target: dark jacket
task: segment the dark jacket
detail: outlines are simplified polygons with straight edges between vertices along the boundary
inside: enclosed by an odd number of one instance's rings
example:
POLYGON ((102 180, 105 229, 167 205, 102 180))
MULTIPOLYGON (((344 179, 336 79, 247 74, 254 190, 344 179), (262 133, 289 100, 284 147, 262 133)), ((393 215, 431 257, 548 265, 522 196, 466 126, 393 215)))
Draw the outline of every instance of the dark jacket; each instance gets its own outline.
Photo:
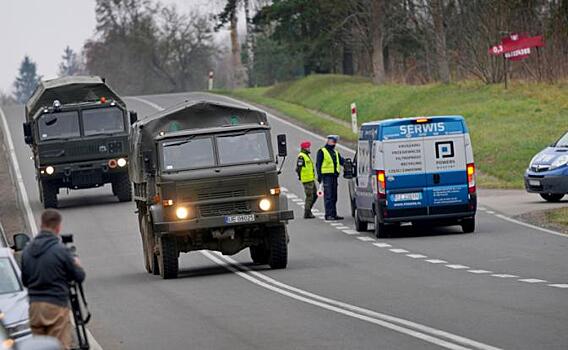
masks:
MULTIPOLYGON (((322 178, 321 169, 324 157, 321 149, 319 149, 317 153, 316 164, 316 169, 318 178, 318 182, 322 183, 322 178)), ((326 147, 330 153, 331 154, 333 155, 334 151, 335 151, 335 147, 326 144, 324 147, 326 147)), ((344 162, 344 158, 338 152, 340 165, 343 166, 344 162)), ((334 167, 336 167, 336 161, 335 157, 332 156, 333 163, 334 163, 334 167)), ((339 176, 339 173, 336 173, 335 176, 339 176)))
POLYGON ((28 293, 30 302, 46 302, 64 307, 68 307, 69 295, 69 282, 74 281, 81 283, 85 278, 85 273, 82 268, 76 266, 72 253, 61 243, 59 238, 54 234, 48 231, 43 231, 38 234, 24 250, 22 256, 22 281, 24 286, 28 288, 28 293))

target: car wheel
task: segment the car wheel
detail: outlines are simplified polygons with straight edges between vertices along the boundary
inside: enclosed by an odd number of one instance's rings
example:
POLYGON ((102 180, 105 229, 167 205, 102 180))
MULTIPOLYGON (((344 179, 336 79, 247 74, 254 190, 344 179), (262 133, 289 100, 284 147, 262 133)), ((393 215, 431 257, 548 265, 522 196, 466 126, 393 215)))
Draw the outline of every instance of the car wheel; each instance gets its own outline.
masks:
POLYGON ((564 194, 543 193, 542 193, 539 195, 544 199, 549 202, 560 202, 561 200, 564 196, 564 194))

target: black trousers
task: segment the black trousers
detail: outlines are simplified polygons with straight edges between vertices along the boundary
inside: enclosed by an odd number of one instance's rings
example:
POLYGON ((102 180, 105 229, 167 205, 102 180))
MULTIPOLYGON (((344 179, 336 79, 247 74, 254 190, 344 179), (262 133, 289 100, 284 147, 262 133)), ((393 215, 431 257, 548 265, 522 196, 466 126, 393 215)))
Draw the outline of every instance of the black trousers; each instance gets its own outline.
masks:
POLYGON ((324 188, 324 193, 325 215, 327 217, 336 217, 337 215, 336 205, 337 201, 338 183, 338 175, 323 175, 322 177, 324 188))

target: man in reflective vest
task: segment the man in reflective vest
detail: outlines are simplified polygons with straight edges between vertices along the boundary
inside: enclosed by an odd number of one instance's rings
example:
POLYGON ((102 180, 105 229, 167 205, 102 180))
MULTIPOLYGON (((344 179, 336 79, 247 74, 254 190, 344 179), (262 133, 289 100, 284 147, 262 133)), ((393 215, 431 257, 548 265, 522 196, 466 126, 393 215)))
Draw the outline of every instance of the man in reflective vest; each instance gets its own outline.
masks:
POLYGON ((316 217, 312 214, 312 209, 317 199, 317 188, 315 182, 315 169, 314 164, 310 156, 310 150, 311 144, 309 141, 305 141, 300 144, 301 149, 298 157, 296 170, 299 179, 304 186, 305 196, 305 204, 304 219, 311 219, 316 217))
POLYGON ((344 162, 344 160, 335 148, 335 147, 340 137, 336 135, 329 135, 325 146, 318 151, 317 156, 316 166, 318 177, 318 182, 323 183, 324 189, 325 217, 326 220, 341 220, 344 218, 339 216, 338 217, 336 208, 338 187, 338 178, 340 173, 340 169, 344 162))

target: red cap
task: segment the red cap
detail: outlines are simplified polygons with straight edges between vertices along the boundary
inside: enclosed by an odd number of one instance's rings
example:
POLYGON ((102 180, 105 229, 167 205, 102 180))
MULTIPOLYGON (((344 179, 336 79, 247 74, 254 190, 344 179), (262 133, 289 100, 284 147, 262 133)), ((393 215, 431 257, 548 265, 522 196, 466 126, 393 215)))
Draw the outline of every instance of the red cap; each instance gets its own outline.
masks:
POLYGON ((304 149, 309 149, 311 146, 311 142, 307 141, 303 141, 300 145, 301 148, 304 149))

